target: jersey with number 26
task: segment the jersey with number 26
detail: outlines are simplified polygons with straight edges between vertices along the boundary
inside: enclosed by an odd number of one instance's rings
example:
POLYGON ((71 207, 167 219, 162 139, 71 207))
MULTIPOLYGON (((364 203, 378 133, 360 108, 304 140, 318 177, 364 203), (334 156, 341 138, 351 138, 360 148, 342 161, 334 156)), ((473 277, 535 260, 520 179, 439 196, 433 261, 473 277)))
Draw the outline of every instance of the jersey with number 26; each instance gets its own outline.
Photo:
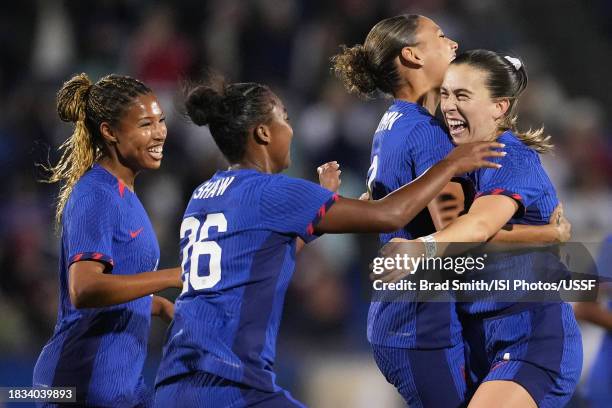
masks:
POLYGON ((218 171, 213 177, 195 190, 185 212, 180 232, 180 242, 184 284, 182 292, 175 305, 175 316, 169 331, 157 379, 158 384, 173 376, 203 371, 258 389, 270 391, 277 391, 273 369, 275 346, 285 294, 295 266, 296 237, 308 242, 317 237, 313 233, 316 224, 337 198, 335 194, 313 183, 280 175, 265 174, 254 170, 218 171))

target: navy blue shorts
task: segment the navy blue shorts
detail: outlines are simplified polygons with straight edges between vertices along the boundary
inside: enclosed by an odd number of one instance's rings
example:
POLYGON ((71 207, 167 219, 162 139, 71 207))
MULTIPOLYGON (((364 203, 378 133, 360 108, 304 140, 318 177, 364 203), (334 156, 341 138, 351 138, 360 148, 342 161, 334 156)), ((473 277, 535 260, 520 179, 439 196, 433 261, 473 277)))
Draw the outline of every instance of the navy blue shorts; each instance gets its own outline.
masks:
POLYGON ((436 349, 409 349, 372 345, 376 363, 388 382, 394 385, 410 408, 436 408, 441 407, 450 408, 465 407, 466 403, 466 394, 467 390, 464 369, 464 345, 460 343, 452 347, 436 349))
POLYGON ((473 395, 479 385, 484 381, 502 380, 513 381, 526 389, 540 408, 564 407, 571 398, 578 383, 582 367, 582 338, 571 307, 568 303, 550 303, 531 307, 515 313, 484 317, 476 315, 461 316, 462 321, 466 356, 466 370, 468 374, 468 395, 473 395))
POLYGON ((213 374, 202 372, 196 372, 191 374, 171 378, 156 386, 155 401, 154 406, 159 408, 174 407, 230 408, 254 407, 259 408, 305 408, 305 406, 293 398, 288 391, 282 389, 276 392, 268 392, 251 388, 220 377, 213 374))

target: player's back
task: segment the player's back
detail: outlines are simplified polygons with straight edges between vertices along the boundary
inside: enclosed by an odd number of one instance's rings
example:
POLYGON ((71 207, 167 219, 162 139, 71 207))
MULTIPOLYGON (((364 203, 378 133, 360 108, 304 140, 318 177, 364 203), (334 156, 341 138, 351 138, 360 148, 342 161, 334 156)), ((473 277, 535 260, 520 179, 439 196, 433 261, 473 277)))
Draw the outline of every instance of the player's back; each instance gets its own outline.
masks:
MULTIPOLYGON (((383 116, 374 134, 371 153, 371 163, 368 173, 368 180, 367 185, 373 199, 380 199, 422 175, 425 171, 447 156, 453 148, 450 138, 441 123, 424 108, 417 104, 396 99, 383 116)), ((428 210, 424 209, 408 224, 403 228, 392 233, 380 234, 381 245, 393 238, 397 237, 412 239, 435 232, 435 228, 428 210)))
POLYGON ((295 241, 297 236, 307 241, 314 239, 312 224, 322 215, 317 213, 321 207, 326 208, 333 203, 334 194, 311 183, 279 175, 264 174, 254 170, 220 171, 195 190, 185 212, 180 233, 184 288, 175 305, 175 318, 169 330, 168 339, 158 374, 157 383, 174 376, 197 371, 203 371, 262 390, 275 390, 273 365, 276 336, 279 328, 284 296, 295 266, 295 241))
MULTIPOLYGON (((373 199, 380 199, 422 175, 431 167, 446 157, 453 148, 450 138, 443 125, 423 107, 418 104, 396 99, 383 116, 374 135, 371 156, 371 165, 368 172, 368 187, 373 199)), ((460 325, 456 316, 453 304, 446 302, 435 302, 421 303, 412 301, 412 294, 406 292, 405 297, 400 300, 388 301, 388 292, 374 292, 368 315, 367 339, 373 344, 390 347, 413 348, 440 348, 461 342, 460 325)), ((380 243, 384 244, 394 237, 412 239, 436 232, 429 210, 425 208, 407 225, 396 231, 379 235, 380 243)))

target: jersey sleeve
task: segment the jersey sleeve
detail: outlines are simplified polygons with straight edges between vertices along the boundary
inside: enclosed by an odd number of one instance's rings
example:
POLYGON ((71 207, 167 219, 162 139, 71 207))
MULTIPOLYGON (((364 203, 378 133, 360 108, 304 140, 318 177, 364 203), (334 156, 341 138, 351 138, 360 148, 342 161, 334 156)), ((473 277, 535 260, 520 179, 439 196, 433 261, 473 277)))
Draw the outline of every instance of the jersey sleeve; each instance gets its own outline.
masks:
POLYGON ((101 262, 112 268, 114 264, 112 249, 113 232, 118 220, 118 207, 111 194, 101 191, 95 191, 79 197, 67 207, 63 217, 63 237, 66 245, 69 265, 75 262, 87 260, 93 260, 101 262))
POLYGON ((261 198, 261 205, 260 212, 264 228, 280 233, 298 236, 307 243, 318 237, 314 233, 314 228, 338 198, 336 194, 309 181, 279 175, 273 177, 263 190, 261 198))
POLYGON ((410 160, 413 164, 416 176, 419 177, 431 167, 439 162, 447 156, 454 147, 447 133, 441 124, 436 120, 432 119, 431 121, 421 123, 415 126, 415 127, 407 139, 407 150, 410 155, 410 160))
POLYGON ((539 173, 536 168, 534 159, 532 156, 535 152, 526 151, 525 149, 510 149, 506 148, 507 156, 500 158, 493 158, 489 161, 500 163, 502 167, 498 169, 486 168, 479 169, 480 177, 478 189, 476 193, 476 199, 483 196, 492 195, 504 195, 509 197, 516 201, 519 207, 515 216, 523 216, 527 207, 529 206, 537 199, 541 192, 540 184, 538 179, 539 173))

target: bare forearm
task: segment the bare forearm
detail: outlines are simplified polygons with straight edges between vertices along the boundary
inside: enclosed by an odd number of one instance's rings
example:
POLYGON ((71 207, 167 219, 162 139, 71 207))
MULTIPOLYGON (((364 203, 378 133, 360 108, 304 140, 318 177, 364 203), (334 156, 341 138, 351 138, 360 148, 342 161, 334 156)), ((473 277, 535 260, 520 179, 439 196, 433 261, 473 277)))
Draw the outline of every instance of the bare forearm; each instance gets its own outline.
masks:
MULTIPOLYGON (((485 196, 477 199, 472 206, 469 213, 458 218, 443 230, 434 234, 435 240, 440 243, 482 243, 486 242, 503 227, 517 210, 517 203, 513 200, 504 196, 485 196)), ((442 253, 446 255, 452 255, 455 251, 451 250, 444 245, 439 245, 439 250, 446 249, 442 253)), ((461 245, 463 251, 469 248, 465 245, 461 245)))
POLYGON ((487 226, 482 223, 477 217, 470 217, 466 215, 457 219, 443 230, 433 234, 437 243, 437 251, 436 256, 449 256, 456 255, 477 246, 486 241, 487 237, 487 226), (453 243, 461 243, 461 245, 453 245, 453 243))
POLYGON ((95 276, 80 277, 80 281, 71 292, 71 297, 76 307, 81 308, 102 307, 125 303, 162 290, 173 287, 178 287, 180 280, 180 268, 172 268, 162 270, 129 275, 96 274, 95 276))
POLYGON ((459 217, 451 224, 445 228, 445 229, 434 234, 437 242, 486 242, 490 236, 494 233, 493 228, 485 221, 480 217, 476 217, 469 214, 459 217))
POLYGON ((452 164, 445 161, 442 161, 428 171, 422 176, 411 183, 399 189, 380 200, 368 201, 341 198, 330 210, 327 216, 323 218, 316 228, 317 233, 370 232, 389 232, 397 230, 411 221, 444 187, 455 174, 455 170, 452 164))

